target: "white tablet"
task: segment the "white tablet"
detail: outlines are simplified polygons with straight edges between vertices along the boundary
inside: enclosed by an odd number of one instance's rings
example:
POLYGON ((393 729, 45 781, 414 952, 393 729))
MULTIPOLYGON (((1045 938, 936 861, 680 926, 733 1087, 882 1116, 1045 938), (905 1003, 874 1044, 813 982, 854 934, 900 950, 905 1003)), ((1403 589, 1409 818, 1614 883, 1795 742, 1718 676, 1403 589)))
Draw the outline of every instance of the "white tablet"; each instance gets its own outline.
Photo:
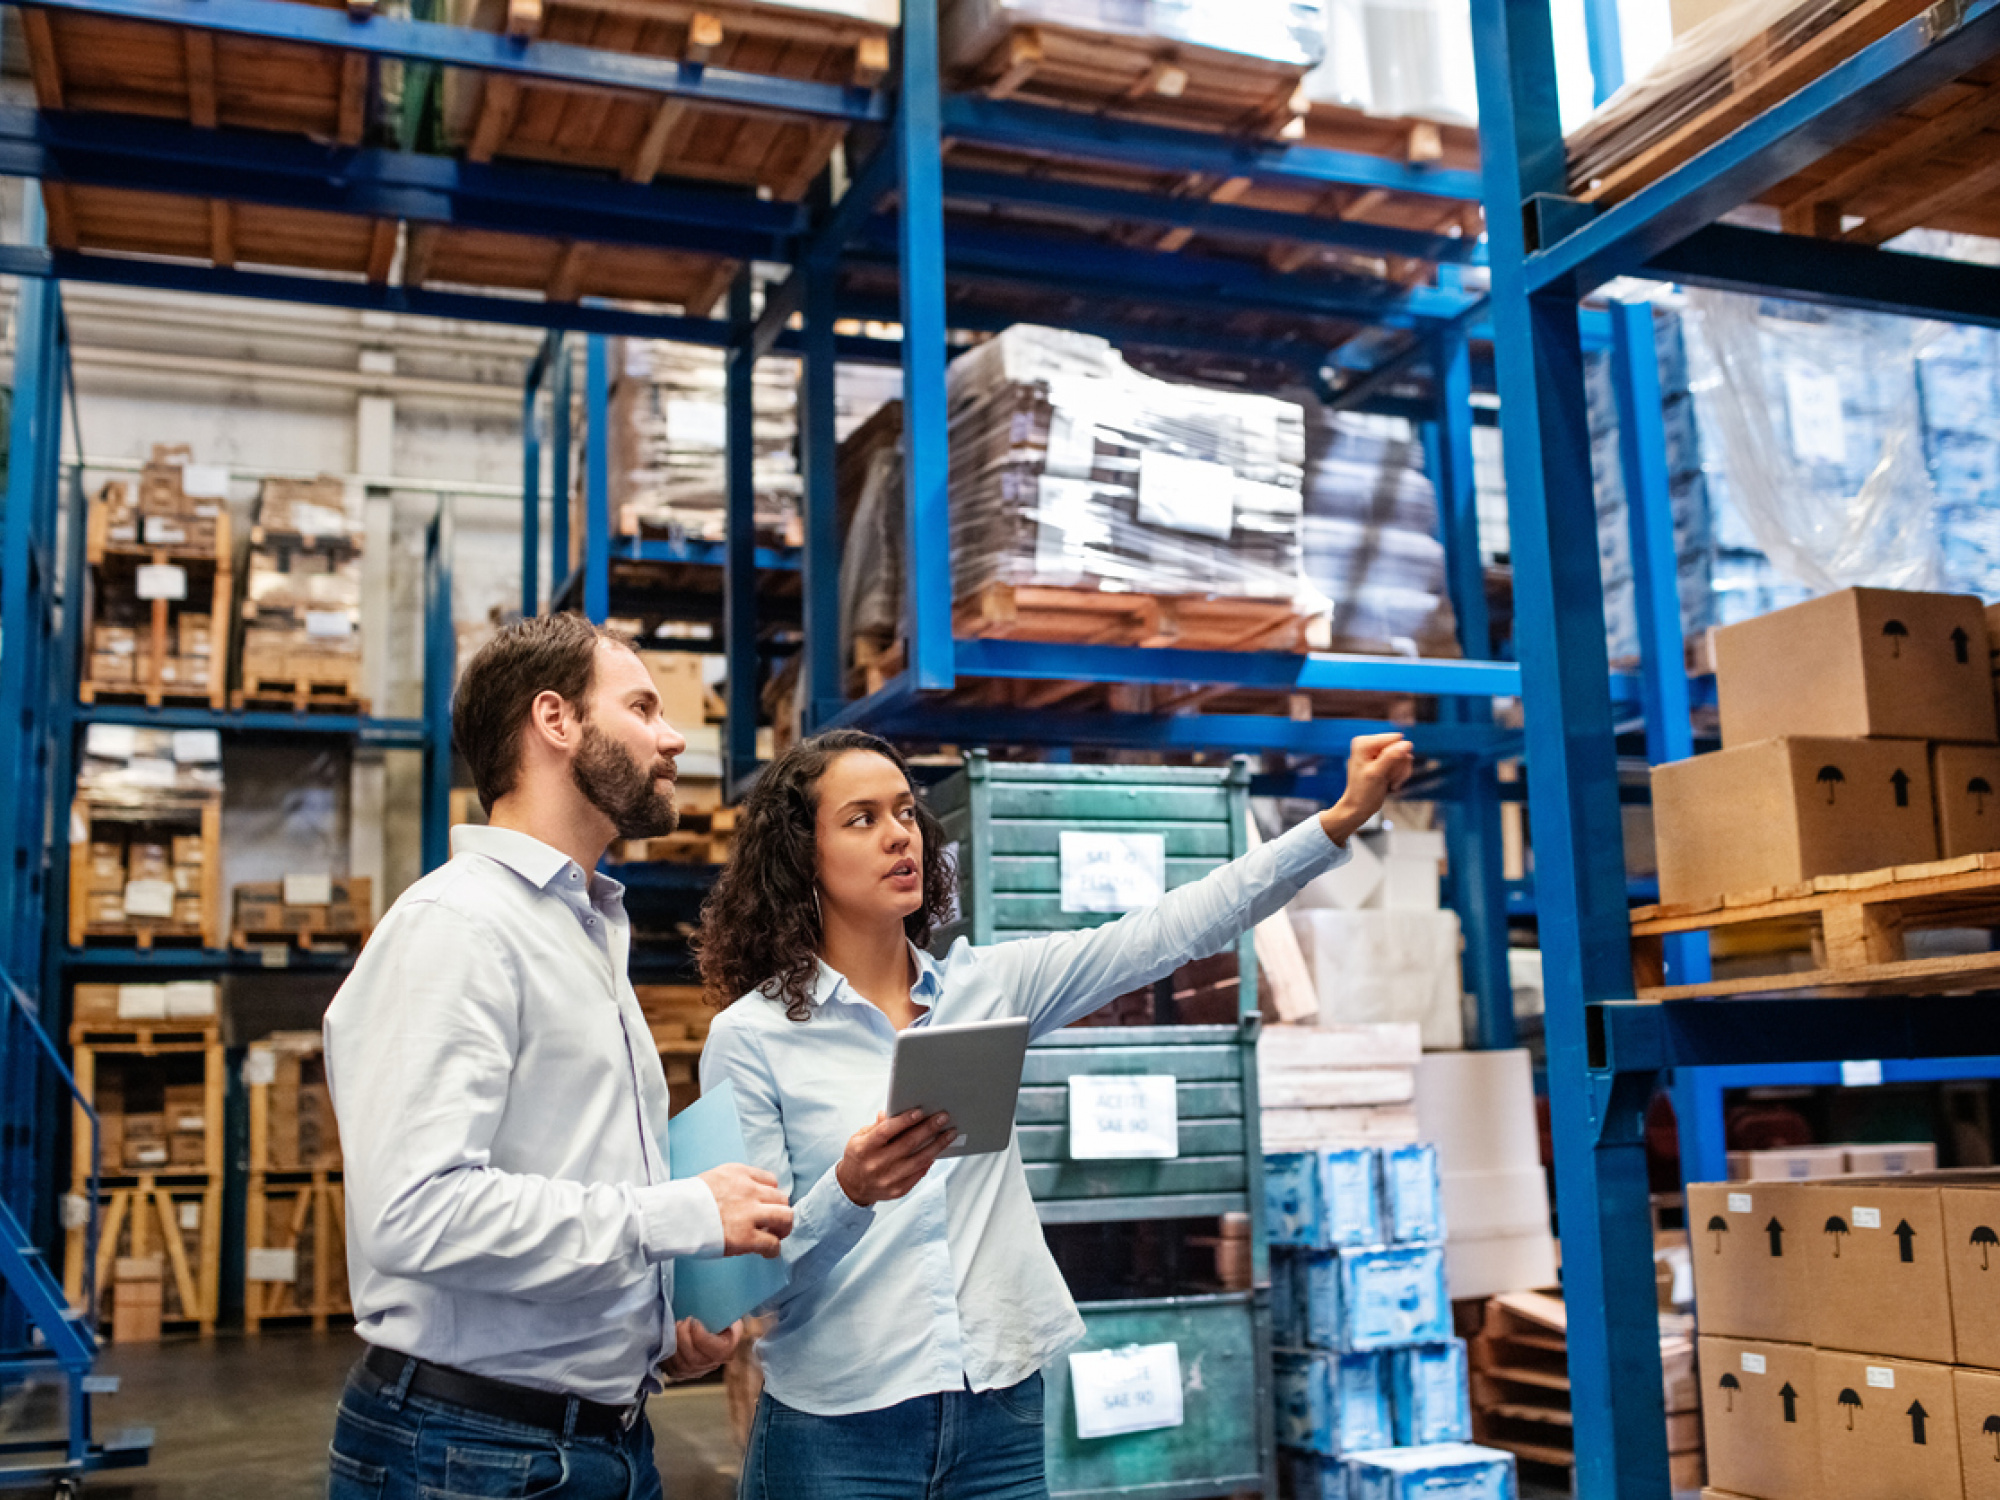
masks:
POLYGON ((1017 1097, 1030 1030, 1026 1018, 1009 1019, 907 1029, 898 1034, 891 1069, 887 1112, 891 1118, 913 1109, 949 1113, 960 1135, 942 1154, 945 1158, 1003 1151, 1011 1140, 1017 1097))

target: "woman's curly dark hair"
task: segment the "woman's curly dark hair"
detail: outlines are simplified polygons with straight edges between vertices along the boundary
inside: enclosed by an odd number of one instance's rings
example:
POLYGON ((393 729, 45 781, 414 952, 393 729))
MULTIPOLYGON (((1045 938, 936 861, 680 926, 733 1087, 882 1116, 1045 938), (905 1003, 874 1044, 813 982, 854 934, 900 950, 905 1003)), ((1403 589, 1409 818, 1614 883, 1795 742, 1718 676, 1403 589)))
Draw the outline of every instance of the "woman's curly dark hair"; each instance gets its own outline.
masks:
MULTIPOLYGON (((808 1021, 817 978, 821 929, 815 892, 817 789, 821 778, 838 755, 862 750, 886 757, 909 779, 909 765, 887 741, 865 731, 842 729, 799 742, 763 769, 742 806, 732 856, 703 905, 701 926, 694 943, 707 1000, 719 1009, 754 990, 783 1003, 792 1022, 808 1021)), ((951 910, 955 876, 939 822, 920 795, 914 807, 922 841, 923 906, 904 919, 905 933, 918 948, 928 946, 934 925, 951 910)))

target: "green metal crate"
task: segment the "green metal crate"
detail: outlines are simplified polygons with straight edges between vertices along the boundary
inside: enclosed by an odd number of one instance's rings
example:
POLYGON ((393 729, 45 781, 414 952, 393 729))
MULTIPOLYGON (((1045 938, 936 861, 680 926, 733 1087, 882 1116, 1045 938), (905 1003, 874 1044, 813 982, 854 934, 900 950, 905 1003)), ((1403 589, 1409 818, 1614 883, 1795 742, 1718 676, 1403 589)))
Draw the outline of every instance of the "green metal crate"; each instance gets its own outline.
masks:
MULTIPOLYGON (((1066 1359, 1048 1369, 1048 1466, 1051 1494, 1066 1500, 1125 1494, 1172 1500, 1253 1492, 1276 1496, 1270 1365, 1268 1255, 1263 1214, 1255 1045, 1258 1028, 1254 944, 1248 933, 1237 945, 1239 1016, 1236 1024, 1074 1027, 1040 1041, 1029 1051, 1017 1111, 1017 1132, 1032 1194, 1045 1225, 1177 1219, 1243 1212, 1251 1217, 1254 1292, 1082 1304, 1088 1332, 1079 1350, 1173 1341, 1180 1349, 1186 1418, 1180 1428, 1085 1441, 1078 1439, 1066 1359), (1142 1073, 1175 1076, 1181 1155, 1171 1161, 1072 1161, 1068 1157, 1068 1079, 1073 1075, 1142 1073)), ((963 773, 933 787, 929 798, 957 858, 959 917, 936 937, 940 954, 961 935, 981 945, 1101 925, 1116 917, 1060 911, 1060 836, 1065 830, 1162 834, 1169 890, 1198 879, 1248 849, 1248 769, 996 764, 975 753, 963 773)))

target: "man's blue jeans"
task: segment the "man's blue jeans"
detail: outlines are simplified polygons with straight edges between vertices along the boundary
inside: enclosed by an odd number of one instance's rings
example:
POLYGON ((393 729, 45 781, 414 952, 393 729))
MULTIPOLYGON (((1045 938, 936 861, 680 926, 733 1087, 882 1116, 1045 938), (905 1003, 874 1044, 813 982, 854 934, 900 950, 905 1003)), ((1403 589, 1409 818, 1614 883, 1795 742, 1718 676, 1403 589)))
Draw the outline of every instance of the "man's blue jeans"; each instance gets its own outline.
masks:
POLYGON ((379 1386, 369 1373, 357 1368, 343 1393, 330 1454, 329 1500, 584 1500, 663 1500, 650 1427, 642 1412, 629 1430, 610 1438, 573 1436, 566 1442, 559 1433, 487 1416, 456 1405, 408 1396, 394 1383, 379 1386))
POLYGON ((1011 1388, 980 1393, 953 1391, 916 1398, 878 1411, 831 1417, 814 1416, 783 1405, 767 1393, 760 1399, 744 1463, 738 1500, 1046 1500, 1043 1379, 1039 1374, 1011 1388))

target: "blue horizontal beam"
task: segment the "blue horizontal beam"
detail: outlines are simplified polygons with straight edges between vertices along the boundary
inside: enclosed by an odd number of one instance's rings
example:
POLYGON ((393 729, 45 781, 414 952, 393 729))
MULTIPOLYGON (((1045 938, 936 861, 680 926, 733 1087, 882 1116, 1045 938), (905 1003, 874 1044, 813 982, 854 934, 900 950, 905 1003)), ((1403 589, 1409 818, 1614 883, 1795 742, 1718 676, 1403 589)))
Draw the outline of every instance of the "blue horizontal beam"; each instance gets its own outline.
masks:
POLYGON ((385 719, 325 713, 302 713, 256 710, 216 710, 193 707, 150 707, 143 705, 90 704, 77 707, 73 715, 79 724, 103 723, 167 729, 214 729, 222 732, 304 734, 352 738, 362 743, 390 748, 424 748, 426 727, 421 719, 385 719))
MULTIPOLYGON (((613 540, 611 557, 615 561, 723 567, 726 544, 719 542, 620 537, 613 540)), ((797 571, 801 569, 800 549, 795 547, 777 548, 760 546, 755 549, 755 565, 759 571, 797 571)))
MULTIPOLYGON (((1782 1087, 1830 1087, 1845 1086, 1840 1062, 1810 1062, 1804 1063, 1723 1066, 1710 1069, 1705 1082, 1722 1089, 1782 1087)), ((1934 1083, 1959 1080, 2000 1078, 2000 1055, 1939 1058, 1881 1059, 1881 1082, 1885 1085, 1934 1083)))
POLYGON ((1600 1072, 1649 1072, 1667 1068, 1905 1059, 1982 1057, 2000 1054, 2000 1007, 1990 995, 1941 995, 1900 999, 1763 999, 1735 996, 1726 1001, 1608 1002, 1588 1008, 1589 1066, 1600 1072))
POLYGON ((1396 256, 1434 262, 1477 263, 1483 260, 1483 241, 1350 220, 1243 207, 1199 197, 1176 197, 1010 173, 947 168, 944 178, 947 201, 1027 205, 1070 212, 1095 218, 1160 224, 1260 241, 1289 240, 1374 255, 1396 256))
POLYGON ((294 4, 284 0, 31 0, 37 7, 52 11, 113 17, 271 41, 296 43, 473 70, 519 79, 641 93, 736 109, 880 124, 889 118, 888 97, 883 91, 739 72, 645 55, 545 41, 527 41, 459 26, 370 13, 356 20, 346 8, 294 4))
POLYGON ((228 972, 282 969, 337 973, 352 967, 354 955, 340 951, 308 952, 292 945, 261 944, 246 949, 168 948, 90 947, 64 950, 61 963, 69 970, 228 972), (285 946, 285 964, 266 962, 264 948, 285 946))
POLYGON ((1717 224, 1701 230, 1653 257, 1644 268, 1646 274, 1687 284, 1757 296, 1777 296, 1820 305, 1933 318, 1958 323, 2000 328, 2000 268, 1843 242, 1717 224))
POLYGON ((1668 248, 1842 146, 1871 125, 1911 105, 2000 52, 2000 0, 1966 0, 1957 27, 1939 36, 1932 12, 1916 17, 1837 65, 1662 178, 1596 216, 1560 240, 1529 255, 1524 268, 1529 289, 1555 288, 1579 298, 1619 275, 1636 272, 1668 248))
POLYGON ((1475 202, 1482 196, 1478 172, 1402 162, 1363 153, 1279 141, 1249 140, 1101 117, 973 95, 951 95, 942 100, 943 127, 946 137, 1051 156, 1076 156, 1157 171, 1173 171, 1270 180, 1292 179, 1315 185, 1337 185, 1475 202))
POLYGON ((1449 659, 1191 650, 987 639, 958 639, 954 658, 959 676, 1114 682, 1223 684, 1234 687, 1296 691, 1317 689, 1446 696, 1511 697, 1521 693, 1519 668, 1513 663, 1449 659))

